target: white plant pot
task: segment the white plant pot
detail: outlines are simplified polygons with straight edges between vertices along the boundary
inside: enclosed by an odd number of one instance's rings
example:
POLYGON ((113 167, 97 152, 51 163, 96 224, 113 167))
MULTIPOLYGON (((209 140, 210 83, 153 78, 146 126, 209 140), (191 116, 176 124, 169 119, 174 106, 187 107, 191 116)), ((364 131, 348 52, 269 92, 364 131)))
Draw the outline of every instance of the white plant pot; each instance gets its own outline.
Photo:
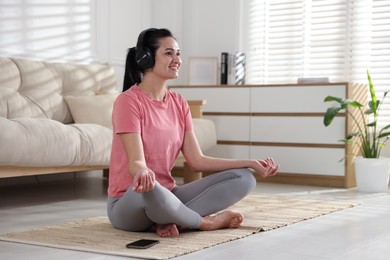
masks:
POLYGON ((355 170, 357 186, 357 190, 363 192, 388 192, 389 186, 389 182, 390 158, 371 158, 355 157, 355 170))

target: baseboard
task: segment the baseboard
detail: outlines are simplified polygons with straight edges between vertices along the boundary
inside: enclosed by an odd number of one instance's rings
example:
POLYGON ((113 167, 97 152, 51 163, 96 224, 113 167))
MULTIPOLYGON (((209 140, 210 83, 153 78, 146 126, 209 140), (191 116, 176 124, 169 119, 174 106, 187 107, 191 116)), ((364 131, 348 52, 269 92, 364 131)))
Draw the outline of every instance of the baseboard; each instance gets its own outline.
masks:
MULTIPOLYGON (((342 176, 332 176, 320 175, 298 174, 283 173, 279 173, 275 176, 267 178, 263 178, 259 176, 256 176, 257 182, 270 183, 288 184, 295 185, 322 186, 325 187, 346 188, 355 187, 353 186, 348 186, 345 182, 345 178, 342 176)), ((172 176, 177 177, 183 177, 184 167, 174 167, 172 171, 172 176)), ((212 173, 203 173, 203 177, 204 177, 212 173)))
POLYGON ((272 183, 288 184, 297 185, 320 186, 326 187, 345 188, 350 188, 346 184, 344 176, 332 176, 320 175, 298 174, 283 173, 279 173, 276 175, 271 177, 265 178, 259 177, 261 176, 256 176, 257 182, 272 183))

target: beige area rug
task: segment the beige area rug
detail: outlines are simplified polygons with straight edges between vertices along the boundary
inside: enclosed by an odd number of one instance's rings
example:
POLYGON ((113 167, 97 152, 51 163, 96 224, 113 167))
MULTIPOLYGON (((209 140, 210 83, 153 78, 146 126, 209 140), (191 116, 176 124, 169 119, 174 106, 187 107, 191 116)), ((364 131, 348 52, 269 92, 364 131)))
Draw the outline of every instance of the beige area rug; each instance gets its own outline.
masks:
POLYGON ((358 203, 312 199, 294 198, 277 195, 250 195, 231 208, 239 211, 246 217, 242 227, 235 229, 228 229, 204 232, 200 231, 190 231, 182 233, 178 238, 161 238, 153 233, 142 233, 121 231, 113 228, 106 217, 95 217, 58 225, 38 228, 23 232, 11 233, 0 236, 0 240, 72 250, 150 259, 168 259, 241 238, 263 231, 267 231, 285 226, 357 205, 358 203), (126 249, 125 244, 142 238, 160 240, 160 243, 148 249, 126 249))

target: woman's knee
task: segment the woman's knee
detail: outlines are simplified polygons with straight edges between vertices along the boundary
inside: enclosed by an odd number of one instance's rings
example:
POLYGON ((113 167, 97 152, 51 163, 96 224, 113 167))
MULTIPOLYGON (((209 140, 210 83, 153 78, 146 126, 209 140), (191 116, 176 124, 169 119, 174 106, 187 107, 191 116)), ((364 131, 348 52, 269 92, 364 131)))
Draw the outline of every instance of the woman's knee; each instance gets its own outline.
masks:
POLYGON ((245 188, 249 191, 248 192, 252 191, 255 187, 257 183, 257 181, 253 174, 251 170, 247 169, 237 169, 237 170, 236 174, 238 175, 238 179, 240 179, 240 182, 243 187, 247 187, 245 188))
POLYGON ((214 176, 212 175, 209 176, 214 179, 214 182, 219 183, 221 183, 233 181, 235 187, 242 189, 244 191, 248 190, 246 191, 250 192, 255 187, 257 182, 251 170, 246 168, 237 168, 233 169, 230 169, 222 172, 216 173, 214 176))
POLYGON ((147 230, 153 225, 153 222, 147 217, 145 213, 144 206, 135 204, 139 204, 135 200, 131 201, 127 201, 125 197, 119 198, 109 198, 107 204, 107 211, 108 217, 112 225, 117 229, 135 232, 139 232, 147 230))

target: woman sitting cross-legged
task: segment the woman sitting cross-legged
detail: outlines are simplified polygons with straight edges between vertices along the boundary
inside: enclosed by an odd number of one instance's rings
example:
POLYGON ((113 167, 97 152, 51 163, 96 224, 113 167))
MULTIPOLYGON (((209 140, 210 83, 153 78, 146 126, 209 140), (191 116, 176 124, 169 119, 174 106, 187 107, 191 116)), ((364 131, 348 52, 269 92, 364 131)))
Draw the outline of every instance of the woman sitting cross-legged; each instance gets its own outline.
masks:
POLYGON ((110 222, 118 229, 130 231, 147 231, 153 228, 160 237, 178 237, 180 227, 207 231, 225 228, 238 228, 244 220, 240 213, 226 209, 249 194, 256 185, 256 180, 253 173, 266 177, 275 175, 279 167, 271 158, 259 160, 238 160, 218 158, 206 156, 201 151, 194 133, 189 105, 182 96, 167 89, 166 84, 168 80, 177 78, 181 64, 179 45, 169 30, 151 28, 140 33, 136 47, 130 48, 127 55, 124 85, 124 89, 115 102, 113 112, 113 141, 111 154, 107 209, 110 222), (215 173, 194 182, 178 186, 170 174, 180 150, 192 169, 199 171, 206 171, 215 173))

